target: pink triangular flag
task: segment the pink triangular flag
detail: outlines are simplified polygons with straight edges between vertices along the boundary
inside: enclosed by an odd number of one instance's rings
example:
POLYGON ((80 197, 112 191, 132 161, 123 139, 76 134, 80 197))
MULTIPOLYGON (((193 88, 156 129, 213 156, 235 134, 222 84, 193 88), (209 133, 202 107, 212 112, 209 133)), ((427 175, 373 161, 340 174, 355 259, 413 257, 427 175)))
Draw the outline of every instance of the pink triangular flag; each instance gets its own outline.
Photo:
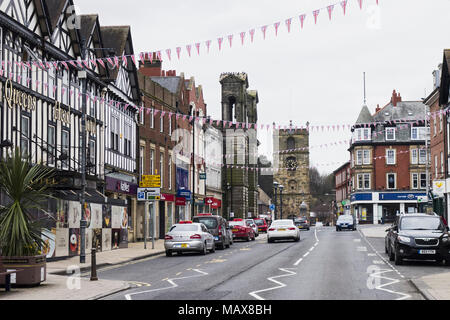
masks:
POLYGON ((232 45, 233 35, 228 35, 228 38, 230 47, 231 49, 232 45))
POLYGON ((340 3, 343 9, 344 17, 346 13, 347 0, 343 0, 345 1, 341 1, 340 3))
POLYGON ((200 43, 196 43, 195 45, 198 53, 199 56, 200 54, 200 43))
POLYGON ((180 59, 181 47, 176 47, 176 51, 177 53, 178 59, 180 59))
POLYGON ((275 31, 276 37, 278 33, 278 27, 279 29, 280 22, 276 22, 277 23, 274 23, 275 31))
POLYGON ((241 32, 240 34, 241 40, 242 45, 244 45, 244 40, 246 32, 245 34, 245 32, 241 32))
POLYGON ((171 59, 171 49, 166 49, 166 53, 169 59, 170 61, 171 59))
POLYGON ((331 21, 332 16, 332 12, 334 8, 334 5, 329 5, 327 8, 329 14, 329 18, 331 21))
POLYGON ((290 32, 292 20, 292 18, 290 18, 286 20, 285 21, 288 31, 289 34, 290 32))
POLYGON ((219 47, 219 52, 221 50, 221 46, 223 41, 223 38, 221 37, 219 38, 217 38, 218 43, 219 47))
POLYGON ((318 10, 313 11, 313 13, 315 20, 315 25, 317 22, 317 18, 320 12, 320 9, 318 10))
POLYGON ((209 54, 210 48, 211 40, 207 40, 205 43, 207 47, 207 48, 209 54))
POLYGON ((262 26, 261 29, 262 30, 264 39, 266 38, 266 36, 267 24, 266 26, 262 26))
POLYGON ((299 18, 301 23, 301 27, 303 30, 304 23, 306 16, 307 15, 303 14, 299 16, 299 18))
POLYGON ((186 49, 188 52, 189 57, 191 57, 191 45, 189 44, 190 45, 186 45, 186 49))
POLYGON ((249 32, 251 36, 251 41, 252 43, 254 39, 255 29, 251 29, 250 31, 249 29, 249 32))
POLYGON ((361 10, 362 10, 362 1, 364 0, 358 0, 359 5, 361 10))

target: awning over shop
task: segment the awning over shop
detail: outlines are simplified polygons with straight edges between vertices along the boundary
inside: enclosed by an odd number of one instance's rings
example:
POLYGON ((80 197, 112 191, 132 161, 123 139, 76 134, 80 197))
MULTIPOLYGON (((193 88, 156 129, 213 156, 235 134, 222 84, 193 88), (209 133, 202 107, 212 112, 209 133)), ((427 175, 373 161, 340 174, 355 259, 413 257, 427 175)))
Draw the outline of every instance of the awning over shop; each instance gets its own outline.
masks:
MULTIPOLYGON (((127 205, 125 200, 118 199, 114 199, 107 197, 98 191, 89 189, 85 193, 85 201, 88 203, 107 204, 119 206, 125 206, 127 205)), ((81 191, 67 190, 58 190, 53 193, 54 197, 64 200, 71 201, 80 201, 81 191)))

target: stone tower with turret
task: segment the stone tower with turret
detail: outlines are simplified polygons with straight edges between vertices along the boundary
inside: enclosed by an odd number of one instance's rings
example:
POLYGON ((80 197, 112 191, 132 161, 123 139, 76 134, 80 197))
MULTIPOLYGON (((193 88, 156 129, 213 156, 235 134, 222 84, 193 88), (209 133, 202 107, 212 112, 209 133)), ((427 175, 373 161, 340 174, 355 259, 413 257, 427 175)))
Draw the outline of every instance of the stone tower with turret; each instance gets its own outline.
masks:
POLYGON ((223 188, 225 195, 223 203, 223 213, 226 218, 246 218, 250 216, 255 217, 258 215, 258 174, 257 169, 258 147, 258 141, 255 126, 258 120, 257 111, 257 105, 259 101, 258 92, 253 90, 248 90, 249 86, 247 73, 223 73, 220 78, 220 82, 222 89, 222 123, 221 128, 224 140, 223 147, 224 158, 223 179, 223 188), (229 214, 234 212, 234 216, 229 214))

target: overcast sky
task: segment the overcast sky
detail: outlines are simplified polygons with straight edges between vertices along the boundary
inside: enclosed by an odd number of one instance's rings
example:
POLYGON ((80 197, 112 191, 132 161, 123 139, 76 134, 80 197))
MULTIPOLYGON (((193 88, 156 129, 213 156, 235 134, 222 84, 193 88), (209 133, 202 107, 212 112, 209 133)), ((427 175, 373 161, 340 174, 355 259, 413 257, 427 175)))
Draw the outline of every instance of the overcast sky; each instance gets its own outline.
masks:
MULTIPOLYGON (((340 6, 335 7, 330 22, 326 8, 321 10, 315 26, 312 11, 339 2, 335 0, 225 0, 182 0, 177 1, 131 0, 74 0, 83 14, 98 13, 101 25, 131 25, 135 53, 172 49, 172 61, 163 54, 163 69, 183 72, 187 78, 194 76, 198 85, 202 85, 209 114, 215 119, 221 119, 221 95, 219 77, 222 72, 248 72, 250 89, 258 90, 260 102, 258 106, 259 123, 288 125, 291 119, 294 125, 304 125, 308 120, 312 125, 354 124, 363 105, 363 72, 366 72, 367 103, 372 114, 377 105, 383 106, 389 103, 394 88, 400 92, 404 101, 420 100, 432 92, 432 73, 442 61, 444 48, 450 48, 450 0, 379 0, 378 8, 375 0, 363 0, 363 10, 359 9, 358 0, 348 0, 346 16, 340 6), (299 14, 306 14, 304 29, 300 29, 299 14), (256 28, 254 43, 250 42, 248 30, 256 28), (217 37, 225 37, 221 52, 218 51, 217 37), (239 35, 243 31, 247 32, 245 44, 241 45, 239 35), (203 42, 199 57, 194 46, 195 42, 203 42), (187 44, 193 44, 191 59, 184 48, 187 44), (287 31, 285 20, 292 17, 291 33, 287 31), (210 54, 206 53, 205 40, 212 40, 210 54), (182 47, 181 60, 177 58, 175 49, 178 45, 182 47), (233 45, 230 50, 227 37, 234 33, 233 45), (268 24, 265 41, 260 28, 268 24), (273 24, 281 21, 277 37, 273 24)), ((311 163, 324 173, 330 173, 340 165, 323 165, 336 162, 342 164, 349 159, 347 148, 342 146, 327 148, 312 148, 311 163)), ((350 132, 337 132, 311 133, 309 145, 314 146, 350 139, 350 132)), ((260 153, 272 157, 272 131, 259 131, 260 153)))

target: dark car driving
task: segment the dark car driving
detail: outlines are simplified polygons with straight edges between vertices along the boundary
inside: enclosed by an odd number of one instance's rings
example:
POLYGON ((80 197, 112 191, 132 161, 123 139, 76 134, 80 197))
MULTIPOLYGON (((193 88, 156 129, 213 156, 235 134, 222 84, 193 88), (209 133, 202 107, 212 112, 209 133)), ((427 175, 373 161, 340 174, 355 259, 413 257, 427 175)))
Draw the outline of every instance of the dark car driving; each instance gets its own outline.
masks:
POLYGON ((310 225, 306 217, 299 217, 301 218, 296 218, 294 219, 294 223, 297 228, 302 229, 310 230, 310 225))
POLYGON ((445 260, 446 265, 450 265, 450 243, 448 229, 444 224, 442 220, 438 215, 420 214, 404 214, 396 217, 392 227, 386 230, 388 232, 385 238, 385 251, 389 256, 390 261, 395 261, 395 265, 401 265, 404 259, 425 260, 433 260, 440 263, 445 260))

